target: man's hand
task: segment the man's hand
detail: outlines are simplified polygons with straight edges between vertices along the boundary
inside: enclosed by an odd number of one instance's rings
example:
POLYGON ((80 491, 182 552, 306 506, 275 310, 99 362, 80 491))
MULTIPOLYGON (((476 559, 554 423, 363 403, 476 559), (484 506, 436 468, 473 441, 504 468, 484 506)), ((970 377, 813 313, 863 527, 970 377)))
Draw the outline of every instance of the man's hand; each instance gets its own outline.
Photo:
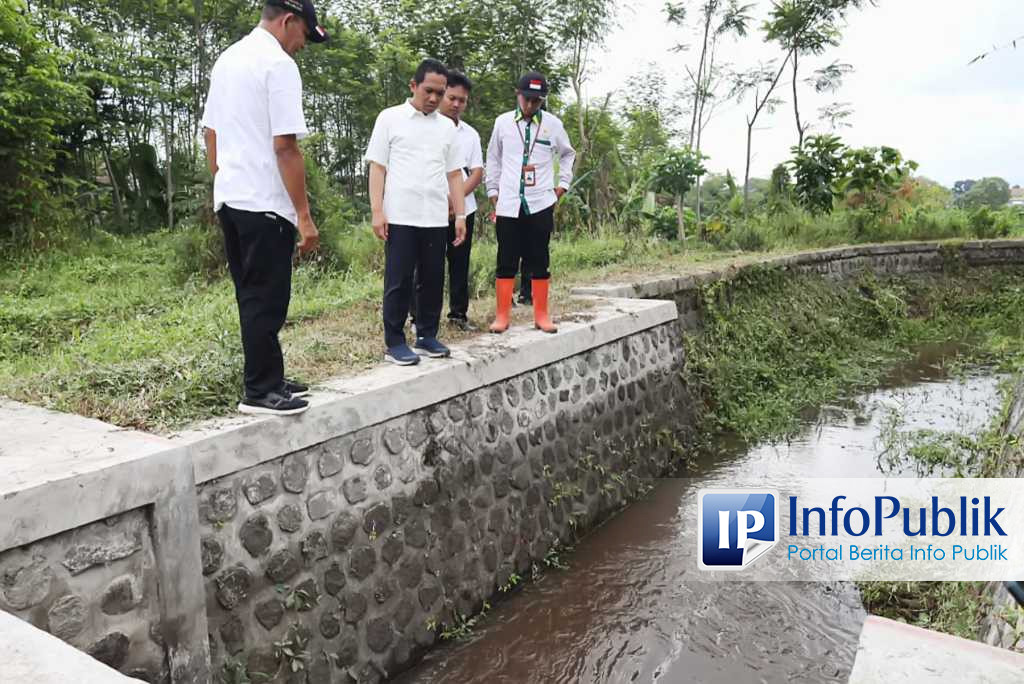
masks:
POLYGON ((298 225, 299 238, 298 249, 300 254, 306 254, 314 251, 318 248, 320 240, 318 230, 310 215, 306 214, 305 216, 300 217, 298 225))
POLYGON ((489 198, 490 202, 491 208, 490 212, 488 216, 488 220, 493 223, 497 222, 496 221, 496 207, 498 200, 498 195, 489 198))
POLYGON ((461 245, 465 241, 467 229, 465 218, 457 218, 455 221, 455 238, 451 245, 456 247, 461 245))
POLYGON ((372 226, 374 234, 380 239, 386 241, 389 235, 387 219, 382 212, 374 212, 372 215, 372 226))
POLYGON ((566 193, 566 189, 561 187, 557 187, 554 191, 556 195, 556 200, 560 200, 565 193, 566 193))

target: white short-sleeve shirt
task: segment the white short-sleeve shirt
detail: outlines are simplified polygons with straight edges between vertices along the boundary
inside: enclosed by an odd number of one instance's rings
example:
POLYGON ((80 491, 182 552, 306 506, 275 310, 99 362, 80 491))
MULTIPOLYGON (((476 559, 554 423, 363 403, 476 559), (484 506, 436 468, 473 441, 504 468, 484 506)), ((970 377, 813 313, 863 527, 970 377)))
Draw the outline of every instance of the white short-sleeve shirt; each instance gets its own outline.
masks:
MULTIPOLYGON (((484 167, 481 140, 478 132, 472 126, 461 120, 456 125, 456 143, 458 147, 458 153, 464 170, 463 179, 467 179, 470 172, 475 169, 484 167)), ((465 196, 465 212, 467 216, 475 212, 478 208, 475 193, 470 193, 465 196)))
POLYGON ((377 117, 365 155, 365 161, 379 164, 387 169, 384 192, 384 214, 389 224, 422 227, 446 227, 448 223, 448 192, 447 173, 462 169, 463 163, 456 140, 454 122, 436 111, 425 115, 407 102, 384 110, 377 117))
POLYGON ((275 213, 296 225, 297 214, 281 178, 273 145, 274 135, 294 135, 301 140, 308 133, 302 108, 302 83, 296 63, 283 49, 277 39, 263 28, 258 27, 222 53, 211 71, 209 91, 201 125, 216 131, 216 154, 218 170, 214 180, 214 199, 215 211, 226 205, 238 210, 275 213))

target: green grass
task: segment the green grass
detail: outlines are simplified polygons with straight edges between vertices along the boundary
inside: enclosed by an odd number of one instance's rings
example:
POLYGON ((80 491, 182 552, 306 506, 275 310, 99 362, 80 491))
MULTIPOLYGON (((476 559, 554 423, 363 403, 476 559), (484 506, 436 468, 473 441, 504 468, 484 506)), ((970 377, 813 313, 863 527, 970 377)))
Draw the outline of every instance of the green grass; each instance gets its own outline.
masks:
MULTIPOLYGON (((239 395, 242 364, 236 306, 230 281, 221 274, 208 277, 192 263, 197 249, 182 250, 182 234, 159 233, 145 237, 123 238, 108 236, 79 246, 73 251, 24 257, 8 265, 0 276, 0 395, 121 425, 154 431, 168 431, 197 420, 231 412, 239 395)), ((289 373, 310 381, 358 372, 378 363, 382 349, 380 317, 382 247, 366 230, 341 237, 331 251, 340 257, 329 263, 302 264, 294 272, 289 320, 282 334, 289 373)), ((564 307, 567 291, 574 283, 598 281, 622 270, 727 257, 709 250, 682 256, 673 244, 611 235, 584 240, 557 239, 551 247, 555 308, 564 307)), ((495 246, 487 235, 474 246, 471 317, 482 326, 491 317, 495 246)), ((450 333, 446 338, 455 342, 467 335, 450 333)), ((523 323, 528 313, 520 308, 515 315, 523 323)))

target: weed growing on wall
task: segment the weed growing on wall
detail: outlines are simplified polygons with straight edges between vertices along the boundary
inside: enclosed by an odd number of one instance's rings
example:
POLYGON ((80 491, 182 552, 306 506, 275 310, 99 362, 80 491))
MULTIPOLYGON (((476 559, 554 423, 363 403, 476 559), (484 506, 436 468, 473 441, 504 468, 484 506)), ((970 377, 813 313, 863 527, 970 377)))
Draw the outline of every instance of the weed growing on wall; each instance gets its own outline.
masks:
POLYGON ((963 342, 963 357, 974 362, 990 362, 1008 370, 1021 367, 1024 359, 1024 294, 1019 271, 979 269, 945 275, 884 279, 866 273, 852 283, 837 283, 815 275, 794 275, 777 268, 751 268, 734 279, 710 284, 701 292, 702 334, 685 336, 686 361, 685 378, 693 393, 703 400, 700 428, 706 438, 731 431, 750 441, 785 438, 798 428, 801 411, 849 393, 873 386, 891 365, 909 356, 914 347, 926 343, 963 342))

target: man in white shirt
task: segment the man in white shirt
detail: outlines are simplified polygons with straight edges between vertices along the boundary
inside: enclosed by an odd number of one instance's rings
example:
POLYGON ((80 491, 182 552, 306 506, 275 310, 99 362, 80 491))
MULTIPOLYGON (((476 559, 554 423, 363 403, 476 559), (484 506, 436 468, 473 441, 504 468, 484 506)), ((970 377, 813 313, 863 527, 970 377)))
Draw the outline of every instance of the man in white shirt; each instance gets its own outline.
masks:
POLYGON ((311 0, 268 0, 257 28, 227 49, 217 60, 210 74, 210 88, 202 120, 209 166, 214 178, 214 205, 224 233, 225 249, 238 303, 244 358, 244 398, 238 407, 242 413, 292 415, 305 411, 309 404, 300 398, 309 388, 285 379, 283 360, 278 334, 287 316, 290 295, 291 265, 297 226, 300 253, 317 249, 320 237, 310 213, 306 192, 303 157, 297 141, 308 134, 302 108, 302 82, 293 57, 309 42, 325 42, 327 35, 317 22, 311 0))
POLYGON ((373 232, 385 242, 385 281, 382 313, 386 345, 385 359, 399 365, 413 365, 419 362, 418 352, 430 357, 448 357, 451 351, 437 340, 443 293, 443 279, 450 196, 454 215, 454 246, 462 245, 466 232, 462 163, 453 122, 436 111, 447 87, 447 68, 437 60, 427 59, 420 64, 410 84, 411 98, 404 103, 384 110, 377 117, 365 156, 369 166, 369 190, 373 232), (413 294, 413 272, 418 272, 419 294, 417 303, 415 352, 407 345, 404 328, 413 294))
MULTIPOLYGON (((439 107, 440 112, 455 123, 459 157, 462 163, 465 198, 466 234, 464 242, 460 245, 454 245, 455 233, 454 212, 450 216, 446 252, 449 287, 449 310, 447 318, 449 324, 464 331, 476 330, 468 321, 469 291, 468 280, 475 216, 478 207, 474 192, 483 179, 483 157, 479 132, 460 118, 466 108, 473 84, 464 73, 449 69, 446 91, 439 107)), ((417 297, 414 297, 411 313, 414 320, 417 297)), ((422 285, 417 278, 417 292, 422 285)))
POLYGON ((517 90, 517 109, 497 116, 487 151, 486 180, 487 193, 496 214, 496 234, 498 242, 496 278, 497 304, 496 319, 489 329, 497 334, 507 331, 515 279, 521 260, 525 262, 525 270, 531 274, 535 327, 549 333, 558 332, 550 318, 548 308, 550 274, 549 240, 554 227, 554 205, 571 186, 575 153, 562 122, 552 114, 541 109, 548 92, 548 80, 539 72, 529 72, 521 77, 517 90), (559 163, 559 179, 556 187, 554 163, 557 156, 559 163))

